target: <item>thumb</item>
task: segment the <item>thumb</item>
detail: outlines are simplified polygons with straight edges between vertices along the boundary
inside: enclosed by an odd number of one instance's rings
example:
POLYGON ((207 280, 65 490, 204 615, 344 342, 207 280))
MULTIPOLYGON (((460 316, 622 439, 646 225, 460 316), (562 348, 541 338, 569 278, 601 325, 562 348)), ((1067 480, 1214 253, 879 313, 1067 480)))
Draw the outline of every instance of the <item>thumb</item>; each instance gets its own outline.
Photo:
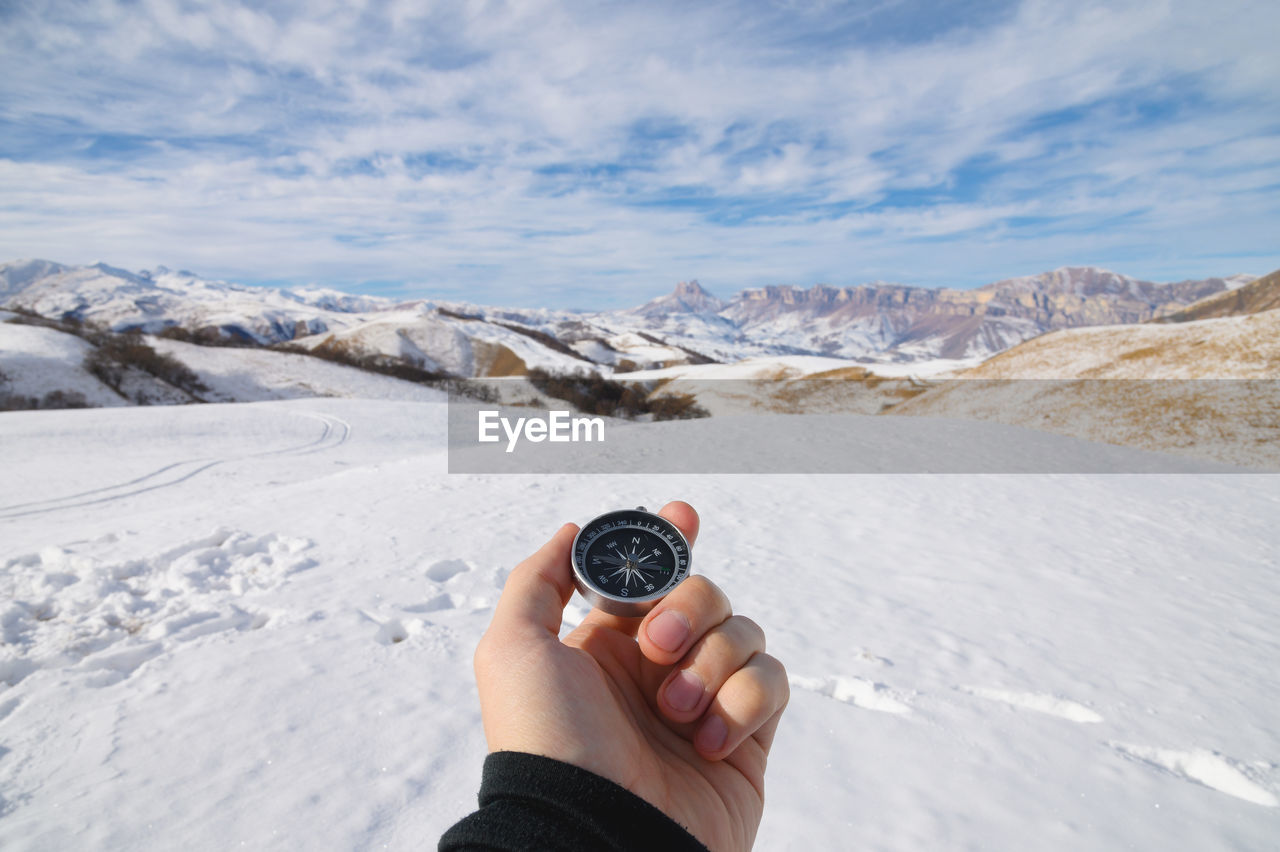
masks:
POLYGON ((553 537, 536 552, 513 569, 506 582, 491 625, 491 630, 525 630, 532 626, 540 627, 553 635, 558 635, 564 609, 574 589, 570 559, 572 543, 579 529, 576 524, 567 523, 558 530, 553 537))

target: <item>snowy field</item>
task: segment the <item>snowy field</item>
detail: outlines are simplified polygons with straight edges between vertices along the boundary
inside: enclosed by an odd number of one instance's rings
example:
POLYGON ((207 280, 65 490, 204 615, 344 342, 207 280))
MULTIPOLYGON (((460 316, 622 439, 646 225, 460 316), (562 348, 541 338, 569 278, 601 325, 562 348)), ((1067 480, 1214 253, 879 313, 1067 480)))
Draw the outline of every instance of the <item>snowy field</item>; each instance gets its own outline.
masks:
MULTIPOLYGON (((470 661, 508 570, 567 520, 582 522, 607 509, 688 499, 703 516, 693 567, 726 588, 737 610, 760 622, 792 678, 792 700, 775 741, 758 849, 1278 849, 1280 840, 1280 478, 1272 475, 447 475, 443 403, 316 399, 229 405, 3 413, 0 422, 0 847, 9 850, 425 849, 474 805, 484 749, 470 661)), ((585 614, 575 597, 566 625, 585 614)))

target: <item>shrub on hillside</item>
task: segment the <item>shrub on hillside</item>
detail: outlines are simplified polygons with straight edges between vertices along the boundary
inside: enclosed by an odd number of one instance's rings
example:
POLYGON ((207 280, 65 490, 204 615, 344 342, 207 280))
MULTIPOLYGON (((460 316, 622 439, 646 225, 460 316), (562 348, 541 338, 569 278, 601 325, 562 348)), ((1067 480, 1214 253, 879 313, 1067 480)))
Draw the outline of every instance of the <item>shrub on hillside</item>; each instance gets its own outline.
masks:
POLYGON ((252 340, 226 333, 221 329, 215 326, 205 326, 194 329, 190 329, 176 325, 172 325, 160 330, 156 336, 200 346, 232 348, 258 348, 259 344, 252 340))
POLYGON ((279 350, 318 358, 335 363, 416 383, 437 387, 451 376, 446 373, 430 370, 415 364, 383 355, 361 352, 355 349, 346 341, 331 339, 311 348, 290 344, 280 344, 272 348, 279 350))
POLYGON ((42 397, 15 395, 0 388, 0 411, 11 411, 49 409, 78 409, 90 407, 84 395, 78 392, 57 390, 48 392, 42 397))
POLYGON ((92 351, 85 356, 84 368, 121 395, 125 395, 121 387, 124 378, 130 368, 136 368, 198 399, 198 394, 209 390, 196 374, 176 358, 157 352, 136 333, 109 335, 92 351))
POLYGON ((533 386, 547 395, 566 401, 583 413, 629 418, 647 414, 652 415, 655 420, 690 419, 710 416, 708 412, 697 404, 692 396, 661 396, 650 399, 642 389, 595 374, 554 374, 540 368, 532 368, 526 377, 533 386))

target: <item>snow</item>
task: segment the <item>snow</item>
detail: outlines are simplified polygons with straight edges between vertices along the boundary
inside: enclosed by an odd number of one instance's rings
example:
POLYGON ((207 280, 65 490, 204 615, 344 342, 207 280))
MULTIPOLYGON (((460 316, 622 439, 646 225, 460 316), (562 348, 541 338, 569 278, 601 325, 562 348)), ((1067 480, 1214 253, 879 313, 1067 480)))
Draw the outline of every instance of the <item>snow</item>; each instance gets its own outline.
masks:
POLYGON ((1238 289, 1256 280, 1260 276, 1249 274, 1235 274, 1225 278, 1224 282, 1227 290, 1233 290, 1238 289))
POLYGON ((1200 783, 1210 788, 1244 800, 1268 807, 1280 807, 1280 799, 1250 779, 1248 770, 1231 760, 1204 749, 1182 751, 1116 743, 1111 743, 1112 747, 1122 754, 1165 770, 1179 777, 1200 783))
POLYGON ((878 376, 889 378, 927 378, 947 376, 980 363, 981 359, 974 358, 962 360, 946 359, 900 363, 859 362, 841 358, 817 356, 795 355, 749 358, 728 364, 677 365, 658 369, 640 370, 622 374, 618 378, 628 381, 645 381, 666 379, 703 380, 740 380, 790 378, 849 368, 862 368, 878 376))
MULTIPOLYGON (((924 475, 446 474, 445 406, 428 400, 311 399, 242 404, 6 413, 0 417, 0 828, 3 849, 421 849, 474 806, 484 748, 470 660, 509 570, 567 519, 582 522, 609 508, 687 499, 702 513, 698 567, 768 632, 769 650, 788 666, 793 692, 771 755, 759 849, 1274 849, 1280 817, 1279 635, 1280 478, 1263 475, 924 475)), ((642 431, 716 428, 707 420, 629 426, 642 431)), ((586 613, 577 597, 566 611, 566 629, 586 613)))
POLYGON ((441 401, 444 395, 443 391, 324 360, 308 355, 253 348, 207 347, 161 338, 148 337, 146 342, 159 352, 176 358, 199 375, 200 381, 211 390, 202 396, 211 401, 258 401, 323 396, 426 401, 441 401))
POLYGON ((95 406, 117 406, 127 404, 122 398, 83 368, 84 357, 94 348, 78 337, 49 328, 9 322, 0 316, 0 369, 5 377, 0 389, 9 395, 39 398, 53 390, 82 394, 87 404, 95 406))
MULTIPOLYGON (((173 356, 198 374, 200 381, 210 390, 201 393, 204 400, 241 402, 326 396, 425 401, 443 401, 444 391, 303 355, 256 348, 206 347, 146 335, 145 342, 161 354, 173 356)), ((39 398, 52 390, 82 394, 89 405, 110 407, 130 404, 83 368, 83 360, 93 347, 79 337, 50 328, 7 322, 0 316, 0 361, 5 379, 0 388, 9 395, 39 398)), ((175 403, 189 402, 187 397, 147 376, 131 375, 126 378, 146 390, 148 397, 175 403)))

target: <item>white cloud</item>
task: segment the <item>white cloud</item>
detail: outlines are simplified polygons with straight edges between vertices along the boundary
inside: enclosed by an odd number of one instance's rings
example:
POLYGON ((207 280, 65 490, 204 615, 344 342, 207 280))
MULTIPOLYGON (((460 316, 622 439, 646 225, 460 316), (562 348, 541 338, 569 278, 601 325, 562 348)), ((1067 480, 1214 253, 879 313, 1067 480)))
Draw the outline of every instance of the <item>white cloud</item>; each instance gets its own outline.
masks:
POLYGON ((0 167, 0 255, 185 266, 218 276, 342 283, 397 280, 529 301, 599 285, 602 300, 637 301, 681 276, 724 281, 726 289, 773 281, 851 283, 871 277, 968 284, 1072 261, 1109 263, 1137 275, 1181 265, 1187 275, 1280 265, 1274 242, 1280 207, 1266 192, 1277 172, 1280 61, 1266 40, 1280 13, 1265 2, 1065 4, 1032 1, 974 24, 912 38, 876 38, 876 15, 905 15, 902 3, 879 7, 664 4, 469 3, 447 9, 413 3, 371 4, 103 3, 7 12, 17 48, 0 57, 0 116, 11 140, 0 167), (1247 227, 1231 227, 1242 209, 1255 218, 1247 227), (639 288, 629 299, 608 292, 618 286, 639 288))

